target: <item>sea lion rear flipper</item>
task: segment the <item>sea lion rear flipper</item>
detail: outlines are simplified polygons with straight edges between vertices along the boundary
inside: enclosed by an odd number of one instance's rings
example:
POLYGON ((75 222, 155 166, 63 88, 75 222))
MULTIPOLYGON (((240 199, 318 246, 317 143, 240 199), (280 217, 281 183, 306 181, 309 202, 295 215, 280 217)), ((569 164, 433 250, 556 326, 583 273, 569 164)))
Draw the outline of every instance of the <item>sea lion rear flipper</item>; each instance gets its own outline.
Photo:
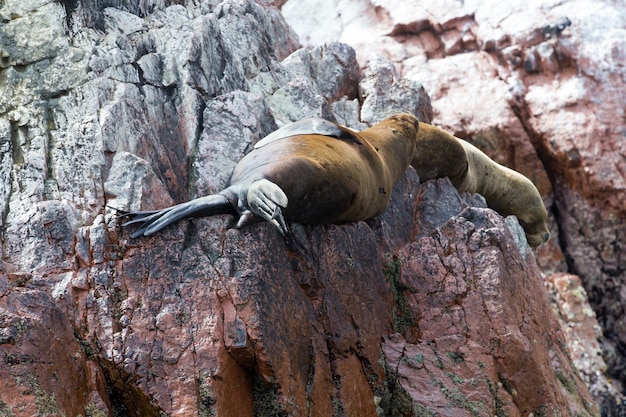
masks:
POLYGON ((307 118, 287 125, 269 134, 254 145, 255 150, 277 140, 299 135, 309 135, 314 134, 345 139, 352 136, 350 134, 350 129, 340 126, 332 122, 319 118, 307 118))
POLYGON ((277 228, 282 235, 287 235, 289 231, 283 216, 281 208, 286 208, 288 203, 288 198, 280 187, 269 180, 263 179, 252 183, 248 190, 247 197, 248 206, 253 213, 262 218, 277 228))
POLYGON ((215 194, 195 199, 191 201, 160 210, 155 211, 131 212, 124 215, 131 218, 131 220, 123 224, 124 227, 134 224, 140 224, 139 228, 132 233, 130 237, 135 238, 142 235, 148 236, 156 232, 181 219, 186 218, 208 216, 220 214, 236 214, 235 210, 227 198, 219 194, 215 194))

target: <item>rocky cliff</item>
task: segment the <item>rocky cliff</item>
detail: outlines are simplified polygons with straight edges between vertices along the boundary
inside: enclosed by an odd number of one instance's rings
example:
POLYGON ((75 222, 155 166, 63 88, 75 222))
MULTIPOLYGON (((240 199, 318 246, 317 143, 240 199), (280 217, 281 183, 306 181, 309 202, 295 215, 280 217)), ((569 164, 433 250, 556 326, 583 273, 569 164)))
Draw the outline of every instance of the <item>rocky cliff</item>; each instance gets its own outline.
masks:
MULTIPOLYGON (((588 350, 581 369, 597 397, 612 396, 621 390, 620 383, 626 381, 626 339, 624 306, 626 271, 626 160, 624 110, 626 83, 625 59, 626 9, 620 2, 575 0, 559 1, 504 2, 494 0, 426 2, 407 2, 392 0, 347 0, 333 8, 328 0, 290 0, 281 8, 286 18, 299 34, 303 44, 317 44, 331 37, 346 42, 355 48, 359 62, 365 65, 371 58, 381 54, 393 62, 402 76, 422 83, 433 102, 435 123, 474 143, 495 159, 524 173, 537 184, 551 213, 552 241, 538 252, 538 260, 549 283, 561 282, 549 288, 565 291, 554 298, 561 301, 579 298, 567 293, 569 281, 584 301, 587 297, 600 323, 600 345, 595 341, 592 312, 575 326, 569 317, 570 329, 586 328, 578 336, 572 335, 570 346, 575 350, 588 350), (605 370, 613 381, 613 388, 601 375, 605 370), (602 347, 603 359, 595 353, 602 347)), ((566 302, 560 307, 566 318, 571 304, 566 302)), ((605 412, 614 415, 610 405, 605 412)))
POLYGON ((258 139, 290 120, 319 115, 359 129, 395 110, 411 111, 427 122, 433 117, 429 98, 421 84, 399 76, 392 62, 378 57, 361 69, 352 48, 337 41, 301 49, 297 37, 271 2, 244 0, 198 2, 6 0, 0 3, 0 89, 0 210, 2 254, 0 265, 0 415, 133 416, 307 416, 457 416, 598 415, 598 410, 571 360, 565 337, 551 309, 539 266, 516 219, 497 216, 478 196, 459 195, 445 178, 421 184, 412 168, 394 188, 391 206, 384 215, 367 222, 316 227, 293 225, 294 237, 289 243, 265 223, 235 231, 228 216, 184 221, 151 238, 130 239, 111 208, 154 209, 220 190, 233 167, 258 139))

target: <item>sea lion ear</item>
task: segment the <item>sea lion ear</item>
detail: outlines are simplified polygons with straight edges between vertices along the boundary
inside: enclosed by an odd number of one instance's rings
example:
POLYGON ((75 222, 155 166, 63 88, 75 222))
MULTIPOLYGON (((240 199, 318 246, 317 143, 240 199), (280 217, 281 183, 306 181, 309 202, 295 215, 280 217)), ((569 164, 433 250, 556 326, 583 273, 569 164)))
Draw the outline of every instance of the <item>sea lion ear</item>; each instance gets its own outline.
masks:
POLYGON ((343 128, 335 123, 319 118, 307 118, 287 125, 269 134, 254 145, 255 150, 277 140, 299 135, 315 134, 345 139, 347 128, 343 128))

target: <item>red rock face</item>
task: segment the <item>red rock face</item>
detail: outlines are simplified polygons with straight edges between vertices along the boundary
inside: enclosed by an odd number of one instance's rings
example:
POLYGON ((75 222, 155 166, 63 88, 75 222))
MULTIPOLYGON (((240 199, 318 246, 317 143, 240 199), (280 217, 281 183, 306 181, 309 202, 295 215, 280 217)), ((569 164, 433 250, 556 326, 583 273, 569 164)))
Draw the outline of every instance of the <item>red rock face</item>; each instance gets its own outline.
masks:
POLYGON ((88 387, 96 382, 96 376, 90 372, 93 368, 88 366, 81 347, 61 309, 47 293, 39 290, 13 287, 17 283, 8 281, 4 271, 0 276, 0 354, 2 361, 0 368, 0 415, 58 415, 62 412, 69 416, 84 413, 85 396, 89 391, 88 387))
POLYGON ((505 221, 489 209, 468 207, 446 179, 420 185, 412 172, 394 189, 394 201, 389 211, 375 221, 313 228, 294 225, 294 240, 289 245, 265 223, 242 230, 225 230, 223 219, 201 220, 175 227, 154 238, 124 243, 124 258, 114 262, 107 281, 90 283, 91 290, 77 292, 78 306, 92 302, 84 326, 95 333, 87 339, 98 353, 113 406, 131 415, 149 415, 160 410, 176 416, 212 411, 218 415, 267 415, 271 413, 301 415, 373 415, 378 411, 408 415, 415 410, 453 415, 525 415, 543 410, 594 415, 592 402, 564 350, 564 337, 550 311, 539 271, 519 225, 505 221))

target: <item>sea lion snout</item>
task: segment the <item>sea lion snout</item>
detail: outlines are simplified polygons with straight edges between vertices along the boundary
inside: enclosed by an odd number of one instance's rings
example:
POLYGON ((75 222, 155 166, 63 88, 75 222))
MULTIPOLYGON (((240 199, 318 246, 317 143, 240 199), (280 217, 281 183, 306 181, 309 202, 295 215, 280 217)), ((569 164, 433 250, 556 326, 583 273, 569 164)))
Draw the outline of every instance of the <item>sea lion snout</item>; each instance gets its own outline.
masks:
POLYGON ((549 231, 541 231, 543 232, 531 233, 526 232, 526 236, 528 244, 533 248, 537 248, 545 243, 549 240, 551 235, 549 231))

